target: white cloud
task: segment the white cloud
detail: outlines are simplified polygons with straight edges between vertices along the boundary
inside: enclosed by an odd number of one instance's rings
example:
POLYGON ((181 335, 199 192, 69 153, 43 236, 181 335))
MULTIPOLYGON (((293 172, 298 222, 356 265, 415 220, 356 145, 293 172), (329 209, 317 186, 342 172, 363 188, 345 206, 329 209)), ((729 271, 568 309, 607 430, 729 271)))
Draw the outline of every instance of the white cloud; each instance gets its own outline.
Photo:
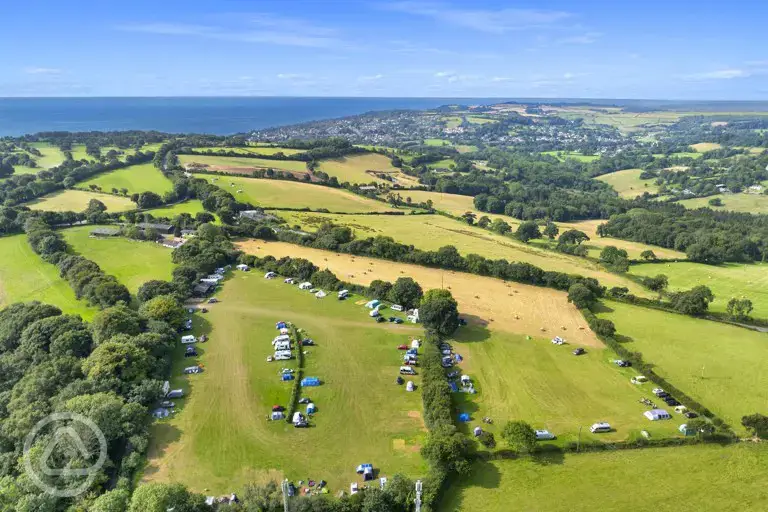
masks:
POLYGON ((382 79, 386 75, 380 74, 374 74, 376 75, 362 76, 358 77, 358 81, 363 82, 372 82, 377 81, 382 79))
POLYGON ((464 9, 441 3, 434 2, 402 1, 389 4, 382 4, 382 8, 406 13, 411 15, 428 17, 440 22, 489 33, 500 34, 511 31, 546 26, 570 18, 573 14, 563 11, 517 8, 508 8, 495 10, 485 9, 464 9))
POLYGON ((560 44, 591 44, 597 41, 602 34, 598 32, 587 32, 587 33, 575 36, 567 37, 556 41, 560 44))
POLYGON ((724 80, 738 78, 743 78, 751 76, 751 72, 741 69, 731 68, 712 71, 685 75, 684 76, 685 79, 698 81, 709 80, 724 80))
POLYGON ((62 70, 57 68, 37 67, 28 67, 24 69, 24 74, 35 75, 58 75, 62 74, 62 70))

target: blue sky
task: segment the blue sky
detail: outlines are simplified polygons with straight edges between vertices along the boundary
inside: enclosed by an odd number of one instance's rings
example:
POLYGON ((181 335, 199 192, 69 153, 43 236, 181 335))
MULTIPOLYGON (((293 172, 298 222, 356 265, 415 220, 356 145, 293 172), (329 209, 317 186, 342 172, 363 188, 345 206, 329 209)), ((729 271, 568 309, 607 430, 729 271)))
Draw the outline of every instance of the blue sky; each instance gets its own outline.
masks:
POLYGON ((0 96, 277 96, 565 97, 765 100, 768 96, 768 3, 755 1, 739 5, 704 0, 539 2, 477 1, 349 1, 135 0, 129 1, 9 1, 2 8, 0 96))

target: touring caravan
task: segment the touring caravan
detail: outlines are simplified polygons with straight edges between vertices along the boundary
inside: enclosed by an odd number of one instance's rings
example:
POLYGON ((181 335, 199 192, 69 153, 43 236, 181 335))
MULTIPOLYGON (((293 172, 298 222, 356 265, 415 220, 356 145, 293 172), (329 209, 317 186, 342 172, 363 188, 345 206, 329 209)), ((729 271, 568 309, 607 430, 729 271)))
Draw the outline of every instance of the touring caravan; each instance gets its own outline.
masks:
POLYGON ((195 343, 197 340, 195 336, 191 335, 186 335, 181 337, 181 343, 186 344, 195 343))

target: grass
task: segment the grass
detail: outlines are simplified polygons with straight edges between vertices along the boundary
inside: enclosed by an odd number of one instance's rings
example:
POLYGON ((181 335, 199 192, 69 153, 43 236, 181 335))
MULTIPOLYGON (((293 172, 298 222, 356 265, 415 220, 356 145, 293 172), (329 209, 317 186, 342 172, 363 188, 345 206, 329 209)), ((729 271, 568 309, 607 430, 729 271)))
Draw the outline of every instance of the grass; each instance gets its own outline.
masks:
POLYGON ((274 147, 260 146, 256 147, 250 146, 252 147, 198 147, 192 148, 196 151, 211 151, 215 152, 222 151, 228 152, 232 151, 240 154, 261 155, 273 155, 277 153, 282 153, 287 156, 303 153, 304 150, 280 147, 274 147))
POLYGON ((205 212, 202 202, 196 199, 192 199, 184 202, 173 205, 172 206, 147 210, 146 213, 149 213, 158 218, 161 217, 173 218, 184 213, 189 214, 194 217, 198 213, 205 212))
POLYGON ((380 154, 371 153, 321 161, 318 170, 325 172, 330 176, 335 176, 341 182, 360 183, 381 182, 390 183, 369 173, 366 171, 374 171, 388 174, 398 183, 409 186, 418 184, 417 178, 406 175, 399 169, 392 166, 389 158, 380 154))
POLYGON ((133 210, 137 206, 130 199, 113 195, 82 190, 70 189, 52 193, 24 205, 34 210, 53 211, 73 211, 78 212, 83 211, 87 208, 88 204, 91 199, 96 199, 104 203, 108 211, 113 212, 133 210))
POLYGON ((438 161, 433 162, 426 164, 427 168, 432 169, 452 169, 455 165, 455 161, 450 158, 446 158, 438 161))
POLYGON ((590 162, 601 158, 597 155, 585 155, 578 152, 568 151, 545 151, 540 154, 545 155, 549 155, 557 158, 558 160, 563 161, 570 159, 576 160, 580 162, 590 162))
POLYGON ((716 143, 703 142, 701 143, 694 144, 690 146, 692 149, 698 153, 704 153, 710 151, 716 150, 722 148, 722 144, 716 143))
POLYGON ((610 185, 621 197, 630 198, 642 195, 645 191, 653 195, 658 192, 658 188, 653 179, 644 180, 639 177, 643 173, 643 169, 626 169, 599 176, 596 179, 610 185))
POLYGON ((233 194, 236 198, 264 208, 279 208, 283 207, 300 208, 306 207, 316 209, 322 208, 338 212, 374 212, 393 211, 386 203, 375 201, 352 193, 345 190, 299 182, 237 177, 219 177, 207 175, 194 175, 217 185, 233 194), (242 193, 237 192, 242 189, 242 193))
POLYGON ((428 138, 424 140, 424 144, 428 146, 452 146, 453 144, 450 140, 438 138, 428 138))
POLYGON ((566 294, 552 289, 505 282, 498 279, 377 259, 356 256, 303 247, 287 243, 248 240, 238 243, 238 247, 247 253, 262 257, 269 255, 279 258, 286 256, 307 258, 322 268, 327 267, 341 279, 358 284, 369 285, 371 281, 378 279, 394 282, 398 277, 411 276, 425 289, 448 288, 458 303, 462 315, 472 326, 491 327, 496 332, 541 336, 541 327, 559 329, 565 325, 569 341, 580 345, 602 347, 590 329, 579 329, 584 326, 583 318, 576 308, 567 302, 566 294), (552 319, 557 319, 557 324, 552 324, 552 319))
POLYGON ((271 168, 277 170, 281 170, 302 173, 307 173, 306 163, 302 161, 288 160, 275 160, 255 158, 239 157, 209 156, 187 155, 179 155, 180 163, 185 166, 195 163, 206 165, 213 170, 237 173, 249 173, 257 169, 262 169, 271 168))
POLYGON ((736 193, 737 194, 721 194, 705 197, 681 200, 679 203, 690 209, 706 207, 715 210, 743 212, 749 213, 762 214, 768 213, 768 195, 762 194, 758 194, 736 193), (717 197, 722 200, 723 206, 711 206, 708 201, 717 197))
POLYGON ((764 483, 764 476, 768 470, 768 446, 745 443, 731 446, 705 445, 685 447, 579 454, 486 462, 477 462, 466 479, 450 482, 438 511, 466 511, 507 512, 513 502, 515 510, 561 512, 623 511, 652 509, 661 512, 678 512, 682 505, 695 510, 755 512, 764 510, 768 495, 764 483))
POLYGON ((39 166, 44 169, 54 167, 62 163, 64 159, 64 155, 58 148, 43 142, 34 142, 29 144, 42 152, 43 157, 37 157, 36 160, 39 166))
POLYGON ((470 115, 466 117, 467 121, 471 124, 483 124, 496 123, 499 121, 496 119, 491 119, 483 117, 470 115))
POLYGON ((746 297, 753 301, 754 308, 752 315, 759 318, 768 318, 768 264, 749 264, 727 263, 716 266, 690 262, 675 262, 669 263, 632 265, 629 273, 640 276, 653 276, 664 273, 669 279, 669 291, 675 291, 686 290, 702 284, 708 286, 715 296, 715 301, 710 304, 710 310, 724 312, 728 301, 733 297, 739 298, 746 297))
MULTIPOLYGON (((690 158, 697 159, 702 157, 704 153, 692 152, 676 152, 668 154, 668 156, 672 158, 690 158)), ((652 156, 655 158, 661 158, 667 155, 663 154, 653 154, 652 156)))
MULTIPOLYGON (((579 221, 568 223, 557 223, 561 233, 569 229, 575 229, 585 232, 591 239, 583 244, 588 248, 590 257, 598 258, 603 248, 607 246, 613 246, 627 251, 629 258, 634 259, 640 259, 640 254, 646 250, 651 250, 658 258, 671 259, 686 259, 685 253, 671 249, 654 246, 641 243, 608 237, 600 237, 597 233, 597 229, 599 225, 608 221, 601 219, 594 219, 592 220, 579 221)), ((540 243, 543 241, 538 240, 534 243, 540 243)))
POLYGON ((586 259, 546 250, 531 244, 524 244, 507 236, 497 235, 486 230, 439 215, 411 215, 392 217, 323 214, 294 212, 280 212, 281 216, 287 219, 291 225, 296 224, 310 230, 317 228, 322 222, 330 220, 338 224, 350 226, 358 237, 366 238, 379 235, 390 236, 399 242, 412 245, 425 250, 435 250, 447 245, 454 245, 463 256, 472 253, 495 259, 502 258, 512 261, 528 262, 545 270, 553 270, 596 278, 605 286, 626 286, 639 295, 648 295, 647 291, 635 283, 621 276, 605 271, 598 265, 586 259))
POLYGON ((360 463, 372 463, 383 477, 399 472, 415 477, 427 471, 417 449, 424 438, 420 392, 408 393, 394 382, 402 355, 395 347, 421 331, 412 327, 391 325, 377 326, 354 300, 338 301, 331 295, 322 301, 279 280, 265 280, 258 272, 239 273, 227 281, 217 297, 221 300, 198 324, 198 332, 209 331, 210 342, 198 348, 205 373, 188 378, 180 377, 180 368, 189 362, 179 358, 172 387, 183 387, 188 394, 172 418, 155 423, 145 480, 183 483, 196 491, 216 495, 239 490, 247 483, 281 478, 327 480, 333 494, 360 480, 354 469, 360 463), (320 387, 308 388, 301 394, 310 397, 319 409, 309 429, 295 429, 284 421, 269 422, 265 418, 273 404, 287 404, 291 384, 279 382, 279 370, 286 364, 265 362, 278 319, 292 321, 316 341, 316 347, 306 349, 305 375, 318 376, 323 382, 320 387))
POLYGON ((155 243, 138 241, 120 237, 110 238, 92 238, 88 236, 95 226, 78 226, 61 231, 65 239, 76 252, 95 262, 108 274, 113 275, 134 294, 144 282, 154 279, 163 280, 170 280, 172 271, 174 266, 171 260, 171 250, 155 243))
POLYGON ((471 413, 472 421, 465 430, 468 434, 475 425, 492 432, 500 442, 501 427, 509 420, 524 420, 537 429, 547 429, 558 437, 553 444, 563 445, 578 440, 580 428, 582 441, 617 441, 640 436, 640 431, 645 429, 655 438, 680 436, 676 428, 685 418, 669 409, 673 420, 652 422, 642 415, 648 408, 638 401, 643 397, 652 398, 652 384, 634 385, 629 380, 638 372, 619 368, 612 361, 618 357, 598 343, 578 358, 572 354, 573 344, 558 346, 549 342, 556 333, 568 340, 572 331, 563 331, 556 326, 549 335, 538 333, 530 340, 524 336, 474 328, 458 330, 453 349, 462 356, 461 371, 473 378, 478 394, 456 393, 457 410, 471 413), (611 423, 614 431, 604 434, 591 434, 588 427, 599 420, 611 423), (485 426, 479 421, 485 417, 493 418, 494 424, 485 426))
POLYGON ((613 321, 619 334, 627 338, 624 346, 629 350, 641 352, 645 360, 655 365, 655 371, 720 416, 736 431, 744 433, 739 421, 742 416, 765 410, 765 405, 768 400, 768 374, 764 370, 764 362, 768 354, 768 346, 765 333, 701 319, 613 302, 605 302, 605 310, 597 315, 613 321))
POLYGON ((96 308, 89 307, 86 302, 78 300, 70 286, 65 280, 60 277, 56 266, 45 262, 31 250, 25 235, 0 237, 0 309, 16 302, 25 302, 35 300, 57 306, 65 313, 79 315, 90 321, 97 311, 96 308))
POLYGON ((126 167, 121 169, 97 175, 86 181, 78 183, 79 188, 87 189, 91 185, 95 185, 99 187, 104 191, 110 191, 115 188, 119 190, 126 188, 129 194, 151 191, 161 195, 172 190, 173 186, 170 180, 163 175, 152 163, 146 163, 126 167))

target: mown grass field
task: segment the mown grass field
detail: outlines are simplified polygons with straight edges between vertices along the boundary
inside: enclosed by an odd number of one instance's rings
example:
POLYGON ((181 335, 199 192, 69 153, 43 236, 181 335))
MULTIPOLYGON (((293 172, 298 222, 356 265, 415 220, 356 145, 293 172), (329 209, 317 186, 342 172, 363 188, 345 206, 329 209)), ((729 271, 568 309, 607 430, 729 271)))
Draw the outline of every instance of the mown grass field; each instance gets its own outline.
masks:
POLYGON ((35 300, 57 306, 65 313, 79 315, 88 320, 94 316, 97 310, 88 306, 86 302, 77 299, 69 284, 59 276, 59 271, 55 265, 47 263, 32 251, 28 243, 26 235, 14 235, 0 238, 0 309, 16 302, 25 302, 35 300))
POLYGON ((266 242, 259 240, 246 240, 238 243, 238 247, 248 254, 253 254, 262 257, 269 255, 279 258, 285 256, 306 258, 322 268, 327 268, 334 272, 340 279, 357 284, 368 285, 376 278, 393 282, 400 277, 409 276, 415 279, 425 290, 443 287, 449 289, 458 303, 461 314, 472 325, 491 328, 496 332, 504 332, 543 337, 542 328, 560 333, 565 332, 572 343, 587 346, 602 346, 590 329, 584 328, 585 322, 577 309, 567 302, 566 294, 552 289, 505 282, 498 279, 377 259, 341 254, 279 242, 266 242))
POLYGON ((299 225, 304 229, 312 231, 323 222, 328 221, 351 227, 358 237, 366 238, 379 235, 390 236, 400 243, 411 244, 423 250, 435 250, 447 245, 454 245, 462 255, 474 253, 490 258, 503 258, 513 261, 527 262, 548 270, 553 270, 596 278, 605 286, 626 286, 638 294, 643 295, 649 294, 642 287, 623 277, 606 271, 597 264, 586 259, 546 250, 531 244, 524 244, 509 237, 502 236, 440 215, 371 216, 353 215, 340 215, 296 212, 279 212, 280 216, 287 219, 291 225, 299 225))
POLYGON ((764 371, 765 361, 768 356, 767 334, 725 324, 614 302, 605 302, 603 311, 598 316, 612 320, 617 328, 617 333, 628 338, 624 345, 628 350, 641 352, 645 360, 655 365, 655 371, 720 416, 737 432, 745 432, 740 423, 742 416, 765 410, 768 399, 768 373, 764 371))
POLYGON ((282 478, 327 480, 332 493, 348 489, 351 481, 361 481, 354 468, 360 463, 372 463, 383 477, 399 472, 412 476, 424 475, 426 468, 418 450, 424 436, 420 392, 409 393, 394 383, 402 356, 396 347, 422 332, 417 328, 393 324, 379 325, 370 320, 364 307, 355 304, 356 300, 338 301, 332 294, 322 300, 278 280, 265 280, 257 271, 233 275, 217 295, 222 302, 210 307, 210 312, 198 322, 198 333, 209 332, 210 341, 198 347, 205 373, 181 378, 181 367, 192 362, 179 358, 172 387, 183 387, 189 397, 181 401, 175 417, 155 423, 145 480, 183 483, 197 491, 215 495, 241 490, 244 484, 282 478), (285 362, 266 363, 265 359, 271 352, 270 340, 276 335, 275 321, 292 321, 316 341, 316 346, 306 349, 305 375, 320 377, 322 386, 305 389, 302 395, 310 397, 319 409, 308 429, 296 429, 284 421, 266 421, 272 404, 286 405, 291 391, 291 382, 280 382, 279 373, 285 362))
POLYGON ((198 213, 205 212, 202 202, 196 199, 192 199, 167 207, 159 208, 148 210, 144 213, 149 213, 155 217, 163 217, 172 218, 184 213, 192 215, 193 217, 198 213))
POLYGON ((566 161, 564 160, 571 159, 576 160, 580 162, 590 162, 599 159, 600 157, 596 155, 585 155, 581 153, 577 152, 569 151, 545 151, 540 154, 552 156, 556 158, 561 161, 566 161))
POLYGON ((78 212, 83 211, 87 208, 88 204, 91 199, 96 199, 104 203, 108 212, 115 212, 132 210, 136 208, 136 204, 126 197, 115 196, 110 194, 99 193, 83 190, 69 189, 52 193, 25 204, 25 205, 34 210, 55 211, 73 211, 78 212))
POLYGON ((237 174, 249 173, 254 170, 271 168, 277 170, 283 170, 293 172, 307 173, 306 163, 302 161, 292 160, 275 160, 245 157, 204 156, 194 155, 179 155, 179 159, 181 164, 188 167, 194 163, 205 165, 212 170, 226 172, 231 172, 237 174))
POLYGON ((706 207, 715 210, 732 211, 759 214, 763 214, 768 213, 768 195, 762 194, 756 194, 738 193, 736 194, 721 194, 705 197, 681 200, 679 203, 690 209, 706 207), (722 206, 711 206, 708 201, 715 198, 720 198, 723 204, 722 206))
POLYGON ((230 192, 239 200, 266 208, 280 208, 284 207, 297 208, 325 209, 336 212, 374 212, 393 211, 388 204, 369 199, 352 193, 345 190, 299 182, 238 177, 226 177, 201 174, 194 177, 204 179, 230 192))
POLYGON ((134 294, 143 283, 152 279, 169 280, 174 266, 171 260, 171 250, 155 243, 138 241, 120 237, 108 238, 92 238, 88 236, 95 226, 80 226, 62 230, 63 236, 76 252, 95 262, 108 274, 113 275, 134 294))
POLYGON ((335 176, 340 182, 359 183, 368 183, 372 182, 383 183, 391 183, 378 177, 366 171, 373 171, 387 173, 399 184, 409 186, 418 184, 418 180, 403 173, 400 169, 393 167, 389 158, 380 154, 370 153, 320 161, 319 170, 325 172, 330 176, 335 176))
POLYGON ((715 266, 688 262, 671 262, 667 263, 634 265, 630 267, 630 274, 653 277, 662 273, 669 278, 669 291, 687 290, 702 284, 708 286, 715 296, 715 301, 710 304, 710 310, 724 312, 728 301, 732 298, 748 298, 753 301, 754 308, 752 315, 759 318, 768 318, 768 264, 749 264, 727 263, 715 266))
POLYGON ((304 152, 304 150, 280 147, 260 146, 249 146, 247 147, 196 147, 192 150, 199 151, 211 151, 216 152, 220 151, 231 152, 235 152, 240 154, 259 155, 273 155, 277 153, 282 153, 287 156, 304 152))
POLYGON ((768 446, 745 443, 727 446, 709 445, 566 455, 562 457, 540 457, 532 459, 477 462, 466 479, 450 483, 438 511, 465 511, 506 512, 510 510, 560 512, 621 512, 634 510, 679 511, 682 505, 694 510, 756 512, 764 510, 768 495, 764 477, 768 470, 768 446))
POLYGON ((42 153, 43 157, 36 157, 35 159, 39 166, 44 169, 54 167, 63 162, 64 156, 57 146, 55 147, 43 142, 34 142, 29 145, 34 147, 42 153))
POLYGON ((647 430, 653 438, 678 437, 677 426, 685 420, 669 408, 673 420, 652 422, 642 415, 649 408, 638 402, 642 397, 653 398, 650 382, 638 387, 629 381, 638 372, 617 367, 612 361, 619 357, 600 344, 587 348, 587 353, 577 357, 572 354, 573 345, 554 346, 550 341, 555 334, 569 340, 572 331, 563 331, 557 326, 546 333, 537 333, 533 338, 496 331, 492 323, 486 330, 478 327, 460 328, 455 335, 454 350, 465 359, 460 363, 461 372, 471 377, 478 392, 474 394, 454 393, 458 411, 471 413, 472 422, 461 426, 470 435, 475 425, 494 433, 501 444, 500 431, 507 420, 524 420, 537 429, 547 429, 558 437, 552 443, 560 445, 578 441, 580 428, 582 442, 616 441, 639 437, 641 429, 647 430), (610 423, 614 431, 602 434, 591 434, 588 427, 599 420, 610 423), (493 418, 494 424, 486 425, 480 421, 485 417, 493 418))
POLYGON ((97 175, 88 180, 78 183, 78 187, 84 189, 88 189, 90 185, 100 186, 103 191, 108 192, 115 188, 119 190, 126 188, 129 194, 151 191, 161 195, 172 190, 173 186, 170 180, 163 175, 152 163, 146 163, 126 167, 121 169, 97 175))
POLYGON ((627 169, 599 176, 594 178, 611 186, 621 197, 630 198, 639 196, 646 192, 653 194, 658 193, 658 186, 656 186, 653 179, 645 180, 639 178, 642 173, 642 169, 627 169))
POLYGON ((701 142, 701 143, 694 144, 689 147, 698 153, 703 153, 714 150, 722 148, 722 145, 718 143, 701 142))

